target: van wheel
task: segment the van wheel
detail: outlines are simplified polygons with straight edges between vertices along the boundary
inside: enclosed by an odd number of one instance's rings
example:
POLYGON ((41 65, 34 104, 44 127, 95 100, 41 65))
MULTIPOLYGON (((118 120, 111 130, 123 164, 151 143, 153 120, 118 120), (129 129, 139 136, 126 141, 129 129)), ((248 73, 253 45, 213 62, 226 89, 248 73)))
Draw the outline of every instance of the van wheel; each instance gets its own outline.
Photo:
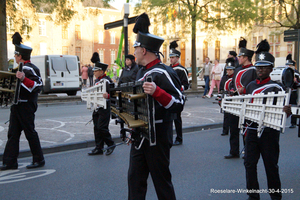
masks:
POLYGON ((71 96, 75 96, 77 93, 77 91, 70 91, 66 93, 68 94, 66 95, 71 96))

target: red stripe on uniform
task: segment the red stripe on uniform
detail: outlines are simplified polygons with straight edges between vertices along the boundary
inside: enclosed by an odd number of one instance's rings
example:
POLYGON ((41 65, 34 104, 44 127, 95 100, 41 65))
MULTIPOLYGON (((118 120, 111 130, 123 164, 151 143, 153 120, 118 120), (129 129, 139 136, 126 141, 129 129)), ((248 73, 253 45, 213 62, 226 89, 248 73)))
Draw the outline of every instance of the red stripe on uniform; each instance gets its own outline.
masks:
POLYGON ((156 86, 156 89, 152 96, 153 96, 154 99, 164 106, 164 107, 168 105, 172 99, 172 96, 164 90, 162 89, 158 86, 156 86))

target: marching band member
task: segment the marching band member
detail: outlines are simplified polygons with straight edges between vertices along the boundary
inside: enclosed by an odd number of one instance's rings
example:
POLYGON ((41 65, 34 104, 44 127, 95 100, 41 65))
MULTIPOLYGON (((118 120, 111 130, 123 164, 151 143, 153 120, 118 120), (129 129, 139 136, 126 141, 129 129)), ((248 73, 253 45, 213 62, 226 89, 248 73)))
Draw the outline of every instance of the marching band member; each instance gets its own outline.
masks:
MULTIPOLYGON (((282 198, 281 189, 281 184, 279 174, 278 160, 279 158, 279 136, 280 132, 274 129, 265 127, 260 138, 257 137, 257 129, 258 124, 250 121, 247 122, 248 127, 245 142, 245 153, 244 164, 246 171, 246 183, 248 191, 249 199, 260 199, 259 190, 259 185, 257 177, 257 164, 261 155, 264 163, 269 191, 275 191, 269 193, 272 200, 277 200, 282 198)), ((255 64, 257 75, 257 79, 249 83, 246 88, 246 94, 253 94, 263 93, 284 91, 283 87, 270 79, 270 74, 273 70, 275 58, 268 52, 270 47, 267 41, 263 40, 258 46, 255 58, 256 62, 255 64)), ((291 114, 290 110, 286 112, 288 116, 291 114)))
MULTIPOLYGON (((109 131, 110 113, 110 107, 109 94, 108 96, 109 91, 110 83, 113 83, 110 77, 105 74, 106 68, 107 70, 108 65, 100 62, 99 54, 96 51, 91 59, 91 61, 96 64, 95 65, 93 69, 94 74, 96 78, 95 82, 95 86, 96 85, 103 82, 106 84, 107 92, 103 94, 103 97, 107 99, 106 104, 107 102, 107 108, 105 109, 101 107, 94 111, 92 115, 94 127, 94 134, 96 147, 87 154, 90 155, 96 155, 103 154, 104 143, 106 143, 108 147, 114 145, 114 142, 109 131)), ((115 148, 116 147, 112 147, 107 149, 105 154, 108 155, 112 154, 115 148)))
MULTIPOLYGON (((226 60, 226 64, 225 69, 226 71, 226 75, 223 76, 220 82, 220 93, 222 97, 225 93, 229 93, 233 75, 235 67, 235 59, 231 57, 227 59, 226 60)), ((223 131, 221 135, 223 136, 228 135, 229 131, 230 121, 229 121, 231 113, 224 112, 223 125, 223 131)))
MULTIPOLYGON (((293 69, 295 73, 294 74, 294 83, 292 87, 292 91, 290 99, 290 104, 297 105, 297 100, 298 96, 297 91, 297 85, 298 85, 300 81, 299 76, 299 71, 295 69, 295 66, 296 62, 292 60, 292 56, 290 53, 286 58, 286 65, 293 69)), ((292 116, 291 117, 291 124, 289 128, 296 128, 297 120, 297 118, 292 116)))
MULTIPOLYGON (((174 41, 170 43, 170 55, 169 53, 170 61, 171 65, 170 66, 174 69, 178 76, 181 82, 181 90, 182 92, 186 90, 188 90, 189 86, 188 77, 188 72, 186 68, 182 66, 179 62, 179 57, 180 59, 181 52, 175 49, 179 46, 178 45, 176 41, 174 41)), ((179 112, 178 114, 177 112, 177 117, 174 121, 175 126, 176 130, 177 136, 173 144, 174 145, 181 145, 183 141, 182 132, 182 123, 181 112, 179 112)))
MULTIPOLYGON (((231 90, 235 92, 234 93, 239 95, 244 94, 245 94, 245 87, 252 81, 256 79, 257 75, 256 76, 256 71, 251 62, 254 51, 247 49, 246 48, 247 41, 243 38, 242 37, 239 43, 240 51, 240 52, 238 56, 240 67, 236 68, 232 79, 231 90)), ((230 115, 230 154, 223 157, 226 159, 238 158, 240 157, 239 150, 239 133, 240 131, 238 127, 239 117, 232 115, 230 115)))
POLYGON ((28 141, 33 158, 32 163, 26 166, 28 169, 33 168, 43 167, 45 164, 45 162, 38 134, 35 130, 35 126, 34 122, 35 118, 35 113, 38 107, 37 103, 38 95, 42 88, 42 80, 40 75, 40 71, 34 64, 30 62, 30 56, 33 48, 20 44, 22 41, 21 35, 17 32, 12 36, 13 40, 13 44, 15 45, 15 59, 18 64, 21 62, 24 63, 23 72, 17 71, 16 76, 22 83, 20 89, 19 98, 19 102, 11 107, 10 120, 8 134, 8 138, 4 152, 3 157, 3 164, 0 168, 1 170, 16 169, 18 168, 18 164, 17 160, 19 152, 19 142, 21 133, 23 130, 28 141))
POLYGON ((154 99, 155 126, 156 138, 156 146, 150 146, 150 142, 145 139, 140 148, 136 150, 136 145, 131 145, 130 160, 128 174, 128 181, 129 189, 128 200, 145 199, 147 190, 147 180, 150 172, 154 185, 158 199, 165 199, 172 200, 176 199, 171 177, 171 173, 169 168, 170 160, 170 149, 172 145, 172 125, 177 113, 182 110, 184 102, 182 94, 180 90, 181 84, 176 72, 170 67, 163 64, 159 58, 159 51, 160 47, 164 41, 164 39, 149 33, 148 28, 150 22, 147 14, 144 13, 138 17, 137 21, 133 30, 137 35, 136 41, 134 45, 135 51, 135 55, 138 65, 143 66, 139 71, 137 75, 137 80, 144 81, 150 76, 152 77, 152 82, 144 82, 143 85, 144 92, 149 95, 154 99))

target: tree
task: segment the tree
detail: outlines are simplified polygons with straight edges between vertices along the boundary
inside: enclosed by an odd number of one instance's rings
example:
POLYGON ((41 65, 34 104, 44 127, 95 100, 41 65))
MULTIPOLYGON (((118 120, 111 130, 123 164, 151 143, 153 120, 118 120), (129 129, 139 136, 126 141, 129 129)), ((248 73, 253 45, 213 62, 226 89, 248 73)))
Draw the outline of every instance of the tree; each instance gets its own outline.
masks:
MULTIPOLYGON (((282 30, 287 29, 300 29, 300 2, 296 0, 266 0, 262 1, 256 0, 256 6, 259 7, 258 14, 257 19, 258 17, 258 22, 256 25, 259 27, 267 27, 269 28, 282 30)), ((299 61, 298 42, 295 42, 294 51, 294 58, 298 58, 298 63, 299 61)))
POLYGON ((196 28, 204 30, 232 30, 237 24, 247 26, 255 18, 256 10, 253 1, 249 0, 230 0, 226 1, 216 0, 142 0, 142 2, 137 5, 137 11, 144 10, 150 15, 159 17, 165 23, 169 23, 173 20, 178 19, 182 21, 183 28, 191 28, 191 38, 192 72, 192 89, 197 90, 196 69, 196 28), (198 21, 202 22, 203 26, 199 27, 195 27, 198 21), (171 13, 175 10, 176 15, 171 13))

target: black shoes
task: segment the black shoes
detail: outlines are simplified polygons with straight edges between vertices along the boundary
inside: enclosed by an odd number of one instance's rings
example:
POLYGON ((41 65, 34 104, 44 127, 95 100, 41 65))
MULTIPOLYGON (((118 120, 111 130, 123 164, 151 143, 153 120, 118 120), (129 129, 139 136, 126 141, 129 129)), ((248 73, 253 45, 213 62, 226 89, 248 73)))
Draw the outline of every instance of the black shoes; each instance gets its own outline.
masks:
POLYGON ((173 144, 173 146, 182 145, 182 140, 181 142, 176 140, 173 144))
POLYGON ((296 128, 296 125, 295 124, 291 124, 289 128, 296 128))
POLYGON ((8 170, 17 169, 18 169, 18 163, 16 163, 12 165, 8 165, 4 164, 0 167, 0 171, 8 170))
POLYGON ((106 155, 107 156, 113 153, 113 152, 115 148, 115 147, 116 146, 112 147, 106 150, 105 156, 106 155))
POLYGON ((228 135, 228 133, 224 133, 224 132, 220 135, 223 136, 228 135))
POLYGON ((26 166, 27 169, 30 169, 42 167, 45 165, 45 160, 44 160, 37 162, 33 162, 29 165, 26 166))
POLYGON ((237 158, 241 157, 238 155, 234 155, 230 154, 223 157, 226 159, 230 159, 237 158))
POLYGON ((100 149, 94 148, 96 149, 91 150, 88 154, 89 155, 102 155, 103 153, 104 152, 100 149))

